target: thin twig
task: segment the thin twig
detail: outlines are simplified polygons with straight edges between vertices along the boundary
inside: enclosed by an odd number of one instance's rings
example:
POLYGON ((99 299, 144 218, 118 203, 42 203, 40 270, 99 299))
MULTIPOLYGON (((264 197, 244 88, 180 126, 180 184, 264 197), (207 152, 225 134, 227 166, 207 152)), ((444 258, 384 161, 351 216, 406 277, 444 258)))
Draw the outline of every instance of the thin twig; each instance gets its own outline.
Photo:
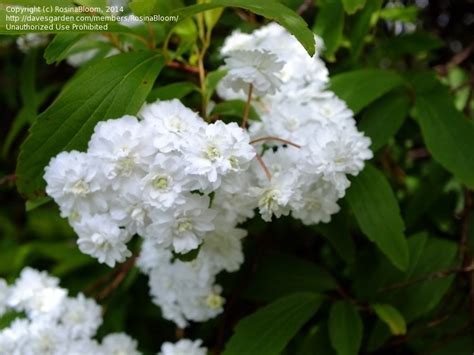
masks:
POLYGON ((297 12, 300 16, 301 15, 307 11, 311 8, 312 8, 314 4, 314 0, 304 0, 304 1, 297 10, 297 12))
POLYGON ((178 327, 176 327, 175 334, 177 340, 183 339, 185 336, 185 329, 178 327))
POLYGON ((166 65, 170 68, 177 69, 192 73, 197 74, 199 73, 199 68, 197 67, 174 61, 170 62, 169 61, 166 65))
POLYGON ((256 158, 262 168, 263 169, 268 180, 271 181, 272 177, 272 176, 268 168, 264 162, 260 155, 256 155, 256 158))
POLYGON ((396 289, 407 287, 420 282, 424 281, 428 281, 440 278, 451 276, 452 274, 463 273, 469 273, 474 271, 474 262, 469 265, 465 267, 445 270, 439 271, 421 276, 404 282, 396 283, 380 289, 377 292, 381 293, 396 289))
POLYGON ((278 141, 284 144, 290 145, 297 148, 301 148, 301 146, 297 144, 287 140, 274 136, 267 136, 259 138, 250 141, 250 144, 255 144, 259 142, 267 141, 271 140, 278 141))
POLYGON ((5 185, 9 183, 13 183, 17 180, 17 176, 14 174, 10 174, 5 176, 0 179, 0 186, 5 185))
POLYGON ((247 99, 242 120, 242 124, 241 127, 245 129, 247 128, 248 117, 249 115, 251 103, 252 96, 253 90, 253 85, 249 83, 249 87, 247 99))
POLYGON ((117 289, 132 269, 134 265, 136 260, 136 256, 133 256, 124 263, 120 265, 110 273, 101 278, 95 283, 87 289, 87 294, 95 289, 99 288, 100 285, 107 284, 101 291, 97 293, 96 300, 102 300, 108 297, 113 291, 117 289))

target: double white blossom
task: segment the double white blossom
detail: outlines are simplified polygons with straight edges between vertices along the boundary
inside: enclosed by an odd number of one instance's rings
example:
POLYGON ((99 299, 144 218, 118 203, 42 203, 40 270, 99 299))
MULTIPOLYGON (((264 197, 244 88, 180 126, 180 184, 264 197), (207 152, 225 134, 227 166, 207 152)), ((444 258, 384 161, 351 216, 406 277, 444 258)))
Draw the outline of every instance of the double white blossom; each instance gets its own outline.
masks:
MULTIPOLYGON (((272 176, 270 182, 255 164, 252 169, 259 177, 251 190, 257 195, 258 207, 263 219, 268 221, 275 217, 291 214, 306 224, 313 224, 330 221, 330 216, 340 210, 336 200, 343 197, 350 183, 346 175, 356 175, 364 168, 364 161, 373 157, 370 148, 370 139, 357 131, 352 112, 343 101, 336 97, 327 87, 329 81, 327 69, 317 53, 311 58, 303 47, 294 37, 278 24, 272 23, 250 34, 244 34, 237 31, 227 38, 220 52, 225 57, 237 51, 238 53, 263 51, 270 53, 285 64, 282 69, 274 72, 281 84, 277 91, 254 97, 252 104, 261 118, 261 122, 251 122, 249 130, 253 139, 264 137, 276 137, 296 144, 299 148, 271 139, 262 141, 258 153, 272 176)), ((246 99, 245 93, 236 93, 231 84, 224 79, 218 86, 218 94, 225 99, 246 99)), ((320 39, 315 37, 316 48, 322 48, 320 39)), ((226 67, 232 72, 232 66, 226 63, 226 67)))
POLYGON ((107 335, 100 344, 95 338, 97 331, 103 320, 101 307, 93 300, 79 294, 75 297, 69 297, 67 291, 59 286, 59 280, 45 273, 28 267, 23 269, 19 277, 13 285, 7 285, 5 281, 0 278, 0 284, 2 288, 2 297, 0 301, 0 309, 6 311, 25 312, 26 317, 19 316, 6 327, 0 330, 0 355, 16 354, 21 355, 77 354, 106 355, 124 353, 132 355, 138 355, 137 343, 126 334, 120 333, 107 335))
MULTIPOLYGON (((178 100, 160 101, 145 105, 136 117, 128 116, 98 123, 89 143, 87 152, 64 152, 52 159, 45 172, 48 193, 60 207, 62 216, 67 217, 78 235, 79 249, 111 267, 132 255, 126 244, 136 233, 144 239, 137 265, 149 278, 150 293, 154 303, 161 307, 163 317, 184 328, 192 321, 206 321, 222 312, 225 302, 217 277, 221 271, 236 272, 243 262, 242 242, 246 232, 237 226, 253 216, 257 210, 264 221, 290 215, 308 225, 330 221, 332 215, 339 211, 338 201, 350 185, 348 175, 357 175, 372 156, 369 139, 357 130, 352 111, 328 88, 328 70, 316 52, 312 58, 294 37, 277 24, 270 24, 250 34, 235 32, 225 42, 221 51, 228 72, 218 86, 218 93, 224 100, 239 99, 246 100, 251 86, 254 90, 251 103, 261 118, 260 122, 251 122, 247 132, 234 123, 206 122, 178 100), (178 255, 194 252, 198 255, 190 262, 178 255)), ((162 348, 162 354, 203 354, 199 342, 183 341, 175 345, 168 344, 162 348)), ((29 312, 47 309, 62 299, 59 293, 39 305, 22 305, 29 312)), ((316 37, 317 48, 321 48, 320 40, 316 37)), ((133 348, 127 340, 123 346, 133 348)), ((2 298, 2 287, 0 283, 0 302, 2 298)))

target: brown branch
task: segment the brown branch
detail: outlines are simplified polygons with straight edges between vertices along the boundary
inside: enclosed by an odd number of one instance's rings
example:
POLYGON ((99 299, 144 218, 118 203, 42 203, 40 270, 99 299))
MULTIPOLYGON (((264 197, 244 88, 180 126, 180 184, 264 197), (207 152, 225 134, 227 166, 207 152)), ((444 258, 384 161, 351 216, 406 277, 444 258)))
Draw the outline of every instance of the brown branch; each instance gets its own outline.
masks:
POLYGON ((297 10, 297 13, 300 15, 304 14, 307 11, 311 8, 313 7, 313 1, 315 0, 304 0, 304 1, 297 10))
POLYGON ((258 24, 258 22, 255 15, 253 13, 244 11, 244 10, 236 8, 234 8, 234 12, 244 21, 253 24, 258 24))
POLYGON ((254 144, 260 142, 267 141, 271 140, 278 141, 284 144, 290 145, 297 148, 301 148, 301 146, 292 142, 278 137, 272 136, 267 136, 259 138, 250 141, 250 144, 254 144))
POLYGON ((248 128, 247 127, 249 112, 250 112, 251 102, 253 90, 253 85, 251 84, 249 84, 249 86, 246 104, 244 110, 241 127, 244 129, 248 128))
POLYGON ((136 256, 132 256, 132 257, 122 264, 119 267, 115 276, 109 284, 97 295, 96 300, 102 300, 106 298, 116 290, 120 285, 132 269, 135 264, 136 256))
POLYGON ((119 287, 122 282, 132 269, 135 263, 136 259, 136 255, 134 255, 124 263, 118 266, 106 274, 102 276, 84 290, 85 295, 92 295, 96 293, 95 299, 102 300, 108 297, 115 289, 119 287))
POLYGON ((269 181, 271 181, 272 177, 272 176, 268 168, 264 162, 261 156, 260 155, 256 155, 256 158, 258 162, 264 171, 266 176, 269 181))
POLYGON ((433 280, 435 279, 447 277, 453 274, 462 273, 469 273, 474 271, 474 262, 469 265, 465 267, 445 270, 443 270, 421 276, 407 281, 393 284, 383 288, 380 288, 377 292, 381 293, 389 291, 396 289, 407 287, 420 282, 433 280))
POLYGON ((474 49, 474 42, 473 42, 462 50, 461 52, 455 54, 448 62, 444 64, 438 65, 435 68, 438 73, 442 76, 446 76, 448 73, 450 67, 459 65, 463 63, 471 54, 471 53, 474 49))
POLYGON ((170 68, 181 70, 192 73, 197 74, 199 74, 199 68, 197 67, 174 61, 170 62, 169 61, 166 65, 170 68))
POLYGON ((178 327, 176 327, 175 334, 177 340, 183 339, 185 336, 185 329, 178 327))
POLYGON ((408 151, 407 156, 409 159, 415 161, 415 160, 428 158, 430 157, 430 153, 428 151, 425 147, 420 147, 422 148, 415 148, 408 151))
POLYGON ((10 174, 5 176, 0 179, 0 186, 5 185, 11 183, 15 183, 17 179, 17 176, 14 174, 10 174))

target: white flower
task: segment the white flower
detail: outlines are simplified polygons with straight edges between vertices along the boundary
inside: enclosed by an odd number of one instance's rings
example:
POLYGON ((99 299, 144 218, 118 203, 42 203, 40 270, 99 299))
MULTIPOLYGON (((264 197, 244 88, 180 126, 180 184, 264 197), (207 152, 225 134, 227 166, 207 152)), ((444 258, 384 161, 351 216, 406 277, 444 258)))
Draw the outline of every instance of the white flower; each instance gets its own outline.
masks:
POLYGON ((203 184, 203 189, 206 190, 206 185, 210 184, 212 190, 218 188, 221 182, 221 176, 234 172, 240 172, 247 169, 251 160, 255 157, 255 150, 250 144, 250 139, 247 133, 235 123, 226 124, 220 120, 215 123, 208 125, 200 131, 198 133, 193 145, 186 148, 185 159, 188 164, 184 170, 187 174, 204 176, 206 180, 203 184))
POLYGON ((45 289, 52 288, 57 288, 59 281, 57 278, 49 276, 46 272, 40 272, 34 269, 27 267, 22 270, 19 277, 16 281, 14 285, 10 287, 10 291, 7 299, 7 303, 9 307, 25 310, 28 306, 30 301, 35 297, 35 295, 45 289))
POLYGON ((177 156, 171 155, 158 154, 155 158, 154 162, 148 167, 148 173, 143 178, 140 183, 142 192, 143 201, 147 204, 160 209, 167 209, 175 205, 183 204, 185 200, 181 193, 190 190, 185 187, 189 181, 184 172, 181 159, 177 156))
POLYGON ((153 223, 148 226, 146 233, 146 237, 151 238, 164 247, 173 246, 174 251, 178 253, 185 253, 197 248, 201 242, 204 234, 214 229, 214 225, 213 221, 216 215, 215 211, 209 208, 209 197, 190 194, 186 196, 186 202, 181 206, 163 212, 159 211, 154 212, 152 216, 153 223))
POLYGON ((76 224, 74 228, 79 237, 77 242, 80 250, 84 253, 97 258, 100 263, 104 263, 111 267, 115 266, 115 262, 123 262, 127 257, 131 256, 131 252, 127 248, 126 243, 130 240, 131 236, 126 230, 118 227, 116 223, 111 219, 105 215, 95 215, 84 219, 81 223, 76 224))
POLYGON ((277 75, 279 71, 283 68, 284 63, 278 60, 277 56, 266 50, 255 50, 251 51, 243 50, 237 50, 226 53, 229 57, 225 59, 226 67, 228 70, 227 74, 223 80, 223 85, 230 88, 237 93, 242 90, 248 94, 250 84, 253 85, 253 90, 258 97, 265 94, 274 94, 278 89, 281 84, 281 82, 277 75))
POLYGON ((59 349, 63 347, 68 342, 67 333, 65 329, 53 323, 41 322, 33 322, 29 325, 27 336, 18 340, 18 349, 20 354, 31 355, 38 354, 51 355, 55 355, 59 353, 59 349))
POLYGON ((240 267, 244 260, 244 256, 242 250, 242 245, 241 240, 247 233, 245 230, 237 228, 230 228, 224 221, 220 221, 217 225, 216 230, 211 232, 205 236, 203 245, 199 253, 198 258, 206 259, 215 268, 216 273, 225 270, 229 272, 237 271, 240 267))
POLYGON ((125 227, 131 236, 132 235, 137 234, 144 235, 146 227, 151 221, 149 217, 150 211, 154 208, 143 201, 143 195, 137 183, 137 188, 125 191, 111 199, 109 214, 111 219, 118 225, 125 227))
POLYGON ((326 223, 330 221, 331 215, 339 212, 340 208, 337 203, 339 197, 338 192, 333 185, 321 179, 313 184, 309 185, 306 189, 302 190, 302 199, 303 205, 292 209, 292 216, 301 220, 304 224, 309 225, 316 224, 322 222, 326 223))
POLYGON ((133 178, 138 179, 144 174, 144 165, 149 163, 156 151, 152 145, 147 142, 145 132, 142 126, 135 117, 129 116, 125 116, 119 119, 114 119, 98 123, 89 142, 88 152, 91 156, 99 158, 102 169, 106 178, 115 190, 121 188, 125 190, 133 188, 135 182, 133 178))
POLYGON ((259 198, 258 203, 259 211, 263 220, 268 222, 272 220, 272 216, 274 215, 278 218, 283 215, 288 215, 290 211, 290 205, 291 199, 298 200, 301 198, 298 193, 298 191, 295 187, 297 180, 297 175, 291 171, 273 175, 271 182, 270 180, 266 187, 258 189, 259 198))
POLYGON ((104 354, 111 355, 140 355, 137 349, 137 342, 126 334, 122 333, 114 333, 108 335, 104 338, 102 342, 102 346, 104 354))
POLYGON ((162 152, 166 153, 175 150, 179 150, 184 146, 190 144, 189 140, 191 140, 197 129, 204 126, 205 123, 195 112, 184 106, 179 100, 175 99, 170 101, 159 101, 144 106, 139 113, 138 116, 144 119, 144 125, 143 130, 148 132, 148 139, 152 141, 155 148, 162 152))
POLYGON ((333 129, 322 129, 314 130, 313 135, 314 139, 307 144, 303 149, 306 155, 307 164, 301 166, 308 172, 318 173, 323 175, 324 179, 333 183, 339 191, 339 197, 343 196, 345 190, 350 184, 345 174, 357 175, 364 168, 364 161, 372 158, 373 154, 369 147, 371 143, 370 138, 366 137, 354 128, 349 128, 337 131, 337 135, 333 129))
POLYGON ((50 164, 46 167, 44 178, 47 183, 46 190, 47 194, 53 198, 60 207, 62 216, 67 218, 72 212, 89 213, 95 213, 107 210, 107 201, 101 193, 104 180, 100 173, 99 162, 86 154, 75 151, 70 152, 63 152, 51 159, 50 164))
POLYGON ((38 318, 42 317, 47 318, 52 318, 56 319, 59 315, 62 310, 63 303, 68 293, 65 290, 58 287, 46 287, 36 291, 35 293, 28 301, 25 305, 25 310, 31 318, 38 318))
POLYGON ((77 297, 64 299, 64 309, 59 319, 60 323, 69 331, 71 338, 89 338, 94 336, 102 321, 101 313, 102 313, 101 307, 92 299, 86 298, 83 294, 79 294, 77 297))
POLYGON ((181 339, 175 344, 168 342, 163 343, 159 355, 206 355, 208 350, 204 347, 201 347, 202 343, 202 340, 197 340, 193 341, 188 339, 181 339))
POLYGON ((29 320, 25 319, 21 319, 17 318, 7 327, 1 330, 0 331, 0 354, 15 354, 13 355, 20 354, 19 349, 20 341, 28 338, 29 334, 29 328, 30 324, 29 320))
POLYGON ((58 286, 59 280, 45 273, 29 268, 24 268, 12 288, 9 306, 14 311, 19 312, 26 311, 26 318, 15 318, 9 325, 0 330, 0 354, 11 355, 133 355, 141 354, 136 350, 136 341, 123 334, 112 334, 105 337, 101 346, 93 338, 96 334, 97 329, 102 322, 101 309, 92 299, 87 299, 81 294, 74 298, 70 297, 56 297, 56 293, 63 295, 68 291, 58 286), (52 304, 58 305, 54 307, 48 307, 52 304), (57 309, 61 311, 58 315, 57 309))

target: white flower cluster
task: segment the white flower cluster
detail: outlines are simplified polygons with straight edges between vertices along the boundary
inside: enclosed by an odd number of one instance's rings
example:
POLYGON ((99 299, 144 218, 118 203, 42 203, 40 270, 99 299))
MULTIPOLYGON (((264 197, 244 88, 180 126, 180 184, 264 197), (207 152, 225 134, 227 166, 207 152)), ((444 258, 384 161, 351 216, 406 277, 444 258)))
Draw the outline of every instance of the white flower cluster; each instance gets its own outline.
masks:
POLYGON ((251 122, 249 133, 233 123, 226 124, 221 121, 209 124, 177 100, 157 102, 145 105, 136 117, 128 116, 99 123, 90 141, 87 152, 64 152, 52 159, 46 170, 47 192, 60 206, 62 216, 68 218, 79 237, 78 244, 82 251, 111 266, 131 255, 126 244, 136 233, 145 239, 137 264, 148 276, 153 301, 161 307, 163 316, 181 327, 187 326, 189 321, 205 321, 222 312, 224 301, 215 277, 223 270, 230 272, 238 270, 243 261, 242 240, 247 233, 236 226, 253 216, 257 208, 265 221, 289 214, 307 224, 326 222, 340 209, 336 201, 343 196, 350 183, 346 175, 357 175, 364 166, 364 161, 371 158, 370 140, 356 129, 353 113, 333 92, 327 90, 328 70, 316 54, 312 59, 295 38, 278 25, 271 24, 251 34, 235 33, 227 39, 221 53, 226 57, 227 75, 220 84, 218 92, 225 99, 245 98, 254 92, 252 103, 261 117, 261 122, 251 122), (197 250, 197 257, 192 261, 184 261, 174 253, 183 254, 197 250))
MULTIPOLYGON (((263 219, 270 221, 273 215, 277 217, 289 214, 307 224, 328 222, 333 214, 339 211, 337 200, 343 196, 350 183, 346 175, 356 175, 362 170, 365 160, 372 158, 372 153, 369 148, 371 141, 356 129, 352 111, 332 92, 327 89, 328 71, 324 63, 317 55, 310 57, 300 43, 282 27, 274 22, 250 34, 245 34, 237 31, 227 38, 221 51, 222 56, 228 57, 225 68, 229 70, 217 89, 223 99, 245 99, 250 83, 256 88, 252 103, 260 116, 262 122, 252 122, 249 130, 253 139, 262 143, 259 152, 268 171, 266 175, 262 173, 262 169, 250 170, 250 174, 255 171, 257 178, 252 181, 253 190, 257 194, 258 206, 263 219), (260 93, 264 87, 271 87, 264 96, 260 93), (256 73, 251 72, 248 67, 253 64, 256 73)), ((317 49, 321 46, 317 38, 317 49)))
POLYGON ((146 105, 139 114, 142 120, 129 116, 98 123, 90 141, 87 153, 74 152, 64 152, 53 158, 47 167, 44 177, 47 182, 46 192, 60 205, 61 215, 68 218, 79 237, 78 244, 82 252, 94 256, 101 262, 113 266, 131 255, 126 244, 134 234, 139 234, 146 240, 162 248, 168 248, 178 253, 187 253, 200 245, 205 234, 215 230, 217 211, 210 207, 211 202, 208 194, 231 181, 234 176, 246 170, 255 154, 247 133, 235 124, 225 124, 221 121, 208 125, 196 114, 182 105, 178 100, 173 100, 146 105))
POLYGON ((59 286, 59 280, 44 272, 40 272, 31 268, 24 268, 14 285, 8 285, 4 280, 0 278, 0 317, 7 312, 15 312, 20 315, 7 327, 0 331, 0 355, 110 355, 117 354, 138 355, 137 342, 124 333, 109 334, 100 342, 94 339, 96 332, 102 321, 102 309, 95 301, 80 294, 76 297, 69 297, 67 291, 59 286))
MULTIPOLYGON (((249 135, 235 123, 226 124, 221 121, 209 125, 177 100, 146 104, 139 114, 140 119, 130 116, 99 123, 96 127, 87 152, 64 152, 52 159, 46 170, 47 192, 60 205, 61 215, 67 218, 79 237, 78 242, 80 250, 111 266, 123 261, 131 254, 126 243, 137 233, 145 239, 138 265, 149 276, 152 298, 162 309, 164 317, 184 327, 188 320, 203 321, 213 317, 222 311, 223 299, 220 295, 220 287, 215 284, 215 277, 221 270, 236 271, 243 261, 241 242, 246 233, 235 226, 243 219, 232 205, 221 206, 230 202, 221 191, 233 190, 235 183, 248 168, 255 156, 255 150, 249 143, 249 135), (186 253, 200 248, 199 257, 191 263, 175 260, 173 253, 186 253)), ((253 204, 241 212, 246 216, 253 215, 253 204)))

